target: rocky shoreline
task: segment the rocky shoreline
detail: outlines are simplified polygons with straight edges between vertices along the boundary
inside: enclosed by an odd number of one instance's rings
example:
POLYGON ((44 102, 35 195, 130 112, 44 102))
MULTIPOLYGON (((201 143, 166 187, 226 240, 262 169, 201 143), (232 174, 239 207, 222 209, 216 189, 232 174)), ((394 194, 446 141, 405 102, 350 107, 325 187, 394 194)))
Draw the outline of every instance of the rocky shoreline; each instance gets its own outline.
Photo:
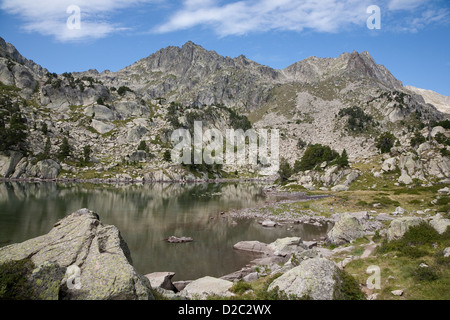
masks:
POLYGON ((261 178, 253 178, 231 179, 206 179, 184 180, 156 180, 134 179, 133 178, 127 179, 122 179, 110 178, 106 179, 98 178, 91 179, 71 178, 55 178, 51 179, 31 178, 8 178, 0 177, 0 183, 3 182, 59 182, 64 183, 68 182, 81 183, 104 184, 115 184, 119 183, 122 184, 151 183, 168 183, 166 184, 175 183, 179 184, 190 183, 216 183, 255 182, 272 183, 276 180, 273 179, 261 178))
POLYGON ((263 189, 268 201, 258 207, 222 212, 220 216, 232 219, 255 219, 267 228, 275 228, 281 225, 302 223, 320 226, 328 225, 327 235, 313 241, 306 241, 299 237, 281 238, 269 244, 256 241, 242 241, 234 245, 232 249, 253 254, 255 258, 239 270, 218 278, 206 276, 199 279, 171 282, 175 273, 166 271, 140 275, 134 269, 129 249, 116 227, 102 224, 98 214, 87 209, 78 210, 57 222, 48 234, 16 244, 0 248, 0 266, 10 263, 29 263, 33 265, 27 277, 29 284, 29 299, 99 300, 110 299, 136 300, 167 299, 200 299, 232 297, 236 295, 233 288, 240 283, 254 283, 269 278, 271 282, 265 290, 280 290, 282 297, 308 298, 319 300, 342 299, 376 299, 378 294, 364 285, 351 281, 352 295, 342 290, 344 281, 349 281, 345 271, 346 266, 354 260, 369 259, 379 244, 372 241, 374 236, 383 237, 390 241, 401 239, 410 228, 424 224, 443 234, 450 225, 450 220, 441 215, 417 217, 409 214, 399 207, 393 213, 385 214, 365 211, 334 213, 327 217, 311 210, 302 210, 300 214, 283 208, 283 214, 274 215, 273 211, 281 205, 327 197, 329 196, 308 196, 302 192, 285 192, 274 186, 263 189), (78 289, 76 280, 80 282, 82 287, 78 289))

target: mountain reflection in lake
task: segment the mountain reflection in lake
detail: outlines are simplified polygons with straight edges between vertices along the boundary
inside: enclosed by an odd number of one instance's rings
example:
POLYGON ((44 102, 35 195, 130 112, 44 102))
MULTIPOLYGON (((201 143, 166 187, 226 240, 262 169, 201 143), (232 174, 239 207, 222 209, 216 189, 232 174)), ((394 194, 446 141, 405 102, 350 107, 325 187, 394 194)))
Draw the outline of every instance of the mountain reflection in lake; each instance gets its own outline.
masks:
POLYGON ((122 185, 71 184, 6 182, 0 184, 0 246, 24 241, 49 232, 55 223, 67 215, 81 208, 88 208, 98 213, 102 222, 117 226, 131 251, 134 266, 140 274, 162 271, 171 271, 177 273, 173 280, 191 280, 207 275, 219 277, 240 269, 252 259, 251 255, 233 250, 233 244, 243 240, 256 240, 268 243, 280 238, 290 236, 299 236, 306 241, 326 234, 327 227, 317 227, 309 225, 295 225, 288 231, 286 227, 264 228, 254 220, 241 220, 234 226, 229 219, 223 217, 220 213, 232 209, 248 208, 262 205, 265 200, 262 190, 265 185, 249 183, 233 183, 122 185), (192 237, 194 242, 178 244, 169 244, 163 240, 171 235, 192 237))

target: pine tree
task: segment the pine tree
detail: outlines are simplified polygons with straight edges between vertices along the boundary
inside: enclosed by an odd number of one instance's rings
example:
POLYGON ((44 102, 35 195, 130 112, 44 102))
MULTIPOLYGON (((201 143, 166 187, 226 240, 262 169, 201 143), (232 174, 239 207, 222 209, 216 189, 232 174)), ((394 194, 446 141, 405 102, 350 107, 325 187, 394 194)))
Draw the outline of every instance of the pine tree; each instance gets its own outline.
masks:
POLYGON ((47 157, 50 155, 51 145, 50 137, 47 137, 47 138, 44 149, 44 156, 47 157))
POLYGON ((60 160, 61 160, 65 159, 71 155, 71 148, 68 140, 67 137, 64 137, 61 144, 59 152, 59 156, 60 160))
POLYGON ((349 166, 348 157, 346 149, 344 149, 341 155, 337 158, 336 163, 340 168, 344 168, 349 166))
POLYGON ((149 151, 149 149, 145 141, 142 140, 139 145, 137 150, 140 151, 144 151, 148 153, 149 151))
POLYGON ((84 146, 83 151, 84 158, 84 162, 87 163, 90 161, 90 157, 92 150, 90 146, 89 145, 85 145, 87 146, 84 146))

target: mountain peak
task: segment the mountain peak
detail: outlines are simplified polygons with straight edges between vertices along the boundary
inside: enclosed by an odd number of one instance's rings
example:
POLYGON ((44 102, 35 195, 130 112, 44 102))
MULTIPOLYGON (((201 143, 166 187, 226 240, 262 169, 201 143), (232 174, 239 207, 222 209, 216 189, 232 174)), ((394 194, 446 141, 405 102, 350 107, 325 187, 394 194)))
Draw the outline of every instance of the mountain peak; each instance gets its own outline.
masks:
POLYGON ((284 73, 295 80, 310 82, 320 81, 328 77, 341 76, 349 77, 354 79, 365 78, 369 78, 377 80, 386 86, 392 88, 402 87, 402 83, 395 78, 384 66, 377 64, 368 51, 364 51, 360 53, 355 50, 351 53, 345 52, 336 58, 324 58, 310 57, 304 60, 298 62, 284 69, 284 73))
POLYGON ((34 61, 26 59, 25 57, 21 55, 17 49, 11 44, 6 42, 1 36, 0 39, 0 57, 12 60, 22 65, 27 67, 35 72, 37 75, 42 76, 46 74, 48 70, 35 63, 34 61))

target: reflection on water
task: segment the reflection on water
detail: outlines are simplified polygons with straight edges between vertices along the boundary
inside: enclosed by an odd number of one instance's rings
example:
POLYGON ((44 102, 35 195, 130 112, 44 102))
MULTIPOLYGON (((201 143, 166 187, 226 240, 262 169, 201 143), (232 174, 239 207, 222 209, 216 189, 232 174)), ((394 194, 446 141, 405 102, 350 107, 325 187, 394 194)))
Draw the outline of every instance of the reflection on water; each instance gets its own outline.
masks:
POLYGON ((247 254, 233 250, 232 245, 243 240, 257 240, 268 243, 278 238, 289 236, 301 236, 306 241, 326 234, 326 227, 316 227, 309 225, 296 225, 289 231, 284 227, 265 229, 254 220, 244 220, 235 225, 219 214, 224 211, 260 205, 265 201, 262 191, 262 185, 245 183, 233 184, 191 184, 111 185, 38 183, 9 182, 0 184, 0 246, 20 242, 47 233, 59 219, 81 208, 88 208, 98 213, 103 223, 117 226, 130 249, 135 267, 142 274, 160 271, 171 271, 176 272, 175 280, 184 280, 195 279, 206 275, 221 276, 238 270, 253 258, 247 254), (192 237, 195 242, 180 244, 169 244, 163 240, 171 235, 192 237))

